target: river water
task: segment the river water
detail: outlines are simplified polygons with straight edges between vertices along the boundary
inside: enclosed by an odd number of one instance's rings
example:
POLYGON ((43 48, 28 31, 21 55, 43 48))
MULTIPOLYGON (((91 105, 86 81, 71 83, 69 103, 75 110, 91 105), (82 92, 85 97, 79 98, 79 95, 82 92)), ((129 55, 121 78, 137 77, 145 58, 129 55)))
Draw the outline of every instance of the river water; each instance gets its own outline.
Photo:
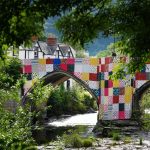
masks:
POLYGON ((60 119, 51 119, 43 126, 39 129, 34 130, 33 132, 33 136, 36 141, 38 144, 39 145, 45 144, 50 142, 51 141, 56 140, 60 135, 60 137, 65 133, 70 130, 74 130, 76 129, 83 128, 84 131, 83 136, 88 136, 93 134, 92 131, 93 127, 96 125, 97 119, 97 112, 95 113, 79 114, 72 116, 66 118, 66 115, 65 118, 61 117, 60 119))
MULTIPOLYGON (((56 140, 60 135, 60 137, 69 130, 74 130, 79 128, 82 127, 86 128, 85 132, 84 130, 84 135, 86 136, 94 134, 92 132, 93 127, 96 125, 97 121, 97 112, 95 113, 78 114, 73 116, 68 117, 64 116, 63 118, 63 116, 59 119, 54 118, 52 119, 50 118, 48 122, 43 126, 42 127, 42 128, 37 130, 37 129, 33 131, 33 136, 36 141, 39 145, 47 143, 53 140, 56 140)), ((146 110, 145 113, 150 113, 150 110, 146 110)))
POLYGON ((96 125, 97 119, 97 112, 95 113, 79 114, 69 117, 65 119, 59 119, 55 121, 48 123, 48 125, 57 126, 55 127, 70 126, 83 125, 87 125, 92 126, 96 125))

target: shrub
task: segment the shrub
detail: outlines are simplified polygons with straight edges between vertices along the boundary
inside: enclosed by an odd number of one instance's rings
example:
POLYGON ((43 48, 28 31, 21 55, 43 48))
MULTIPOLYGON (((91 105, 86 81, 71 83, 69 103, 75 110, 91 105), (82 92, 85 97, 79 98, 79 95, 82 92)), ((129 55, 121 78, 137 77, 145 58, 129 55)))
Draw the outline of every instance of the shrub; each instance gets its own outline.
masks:
POLYGON ((73 87, 69 89, 69 93, 67 89, 66 89, 61 85, 60 87, 56 87, 52 90, 51 95, 49 98, 48 105, 51 105, 52 107, 52 109, 48 111, 48 115, 51 116, 55 115, 58 116, 62 114, 72 114, 83 113, 87 112, 90 108, 93 108, 95 111, 97 107, 96 100, 92 98, 90 94, 86 91, 82 87, 75 83, 73 87))
POLYGON ((112 139, 116 141, 119 141, 120 140, 120 136, 118 132, 114 133, 113 134, 112 139))
POLYGON ((85 147, 91 147, 93 143, 93 141, 94 139, 90 137, 83 137, 78 134, 81 132, 81 128, 80 128, 78 129, 77 129, 73 131, 72 131, 68 134, 64 134, 62 138, 63 142, 64 140, 65 147, 72 147, 76 148, 85 147))
POLYGON ((71 135, 64 134, 63 137, 64 142, 66 147, 74 147, 79 148, 83 146, 83 142, 81 138, 78 134, 74 133, 71 135))
POLYGON ((87 139, 83 139, 83 147, 90 147, 94 144, 93 143, 92 139, 88 138, 87 139))
POLYGON ((77 134, 74 134, 72 138, 72 142, 71 140, 72 144, 71 142, 72 146, 73 147, 79 148, 83 146, 83 141, 81 137, 77 134))
POLYGON ((123 140, 125 144, 127 144, 131 142, 131 137, 127 136, 125 136, 125 138, 123 140))

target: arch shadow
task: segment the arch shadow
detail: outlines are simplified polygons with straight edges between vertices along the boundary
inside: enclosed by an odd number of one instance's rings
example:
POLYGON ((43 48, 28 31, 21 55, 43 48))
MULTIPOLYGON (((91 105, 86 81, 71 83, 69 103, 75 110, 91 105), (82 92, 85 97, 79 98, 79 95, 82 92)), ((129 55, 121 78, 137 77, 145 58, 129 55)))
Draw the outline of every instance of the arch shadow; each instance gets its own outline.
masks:
MULTIPOLYGON (((74 75, 68 72, 61 70, 56 70, 54 71, 53 71, 49 73, 40 79, 40 80, 44 82, 44 84, 43 82, 44 86, 50 83, 54 86, 58 85, 66 81, 70 78, 71 78, 77 82, 81 85, 92 95, 94 99, 98 101, 98 99, 94 92, 90 88, 86 83, 74 75)), ((31 92, 32 92, 32 91, 36 86, 36 82, 26 93, 23 97, 22 100, 22 104, 25 105, 27 100, 27 94, 31 92)))
POLYGON ((147 82, 140 87, 141 88, 136 89, 136 90, 133 95, 132 111, 132 119, 133 117, 133 116, 135 112, 139 112, 139 114, 141 110, 140 105, 140 103, 142 95, 150 86, 150 81, 147 81, 147 82))

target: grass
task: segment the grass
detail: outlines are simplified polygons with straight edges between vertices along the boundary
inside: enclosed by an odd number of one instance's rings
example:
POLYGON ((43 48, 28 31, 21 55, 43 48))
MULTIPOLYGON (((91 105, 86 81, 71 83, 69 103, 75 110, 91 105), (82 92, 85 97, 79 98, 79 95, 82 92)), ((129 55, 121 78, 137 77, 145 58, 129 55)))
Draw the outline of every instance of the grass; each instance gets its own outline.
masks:
POLYGON ((117 131, 112 131, 108 134, 108 138, 109 137, 116 141, 119 141, 121 137, 120 138, 120 133, 117 131))
POLYGON ((113 132, 113 136, 112 139, 116 141, 119 141, 120 140, 120 136, 118 132, 114 133, 113 132))
POLYGON ((78 130, 73 130, 71 134, 64 134, 62 137, 62 139, 64 142, 65 147, 82 148, 80 147, 91 147, 93 144, 94 138, 88 137, 83 137, 80 135, 79 134, 78 130))
POLYGON ((90 137, 84 138, 79 135, 80 134, 74 133, 71 135, 64 135, 63 138, 65 145, 65 147, 72 147, 76 148, 87 147, 91 147, 93 144, 93 139, 89 138, 90 137))
POLYGON ((131 137, 127 136, 125 136, 123 140, 124 143, 126 144, 131 143, 131 139, 132 141, 131 137))

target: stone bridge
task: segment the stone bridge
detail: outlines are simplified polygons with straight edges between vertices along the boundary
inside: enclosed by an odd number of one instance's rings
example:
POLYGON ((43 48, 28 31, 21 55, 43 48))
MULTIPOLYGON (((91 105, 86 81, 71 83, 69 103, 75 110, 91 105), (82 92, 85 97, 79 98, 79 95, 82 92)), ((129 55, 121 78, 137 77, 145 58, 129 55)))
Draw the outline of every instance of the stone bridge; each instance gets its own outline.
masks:
POLYGON ((126 76, 125 79, 111 80, 109 76, 111 75, 114 68, 120 61, 125 63, 129 62, 128 58, 124 57, 117 58, 109 57, 104 58, 73 58, 61 59, 57 58, 51 59, 50 58, 46 59, 28 59, 22 60, 23 67, 22 70, 23 74, 26 74, 28 79, 24 87, 25 95, 30 91, 33 84, 33 80, 37 75, 42 81, 43 79, 45 84, 50 84, 57 85, 71 78, 75 80, 87 89, 91 94, 97 101, 98 106, 99 110, 99 120, 123 120, 130 119, 132 115, 133 109, 138 109, 138 105, 136 101, 140 98, 139 92, 134 97, 133 95, 143 87, 146 89, 146 85, 150 86, 150 63, 147 63, 141 72, 137 72, 133 78, 129 75, 126 76))

